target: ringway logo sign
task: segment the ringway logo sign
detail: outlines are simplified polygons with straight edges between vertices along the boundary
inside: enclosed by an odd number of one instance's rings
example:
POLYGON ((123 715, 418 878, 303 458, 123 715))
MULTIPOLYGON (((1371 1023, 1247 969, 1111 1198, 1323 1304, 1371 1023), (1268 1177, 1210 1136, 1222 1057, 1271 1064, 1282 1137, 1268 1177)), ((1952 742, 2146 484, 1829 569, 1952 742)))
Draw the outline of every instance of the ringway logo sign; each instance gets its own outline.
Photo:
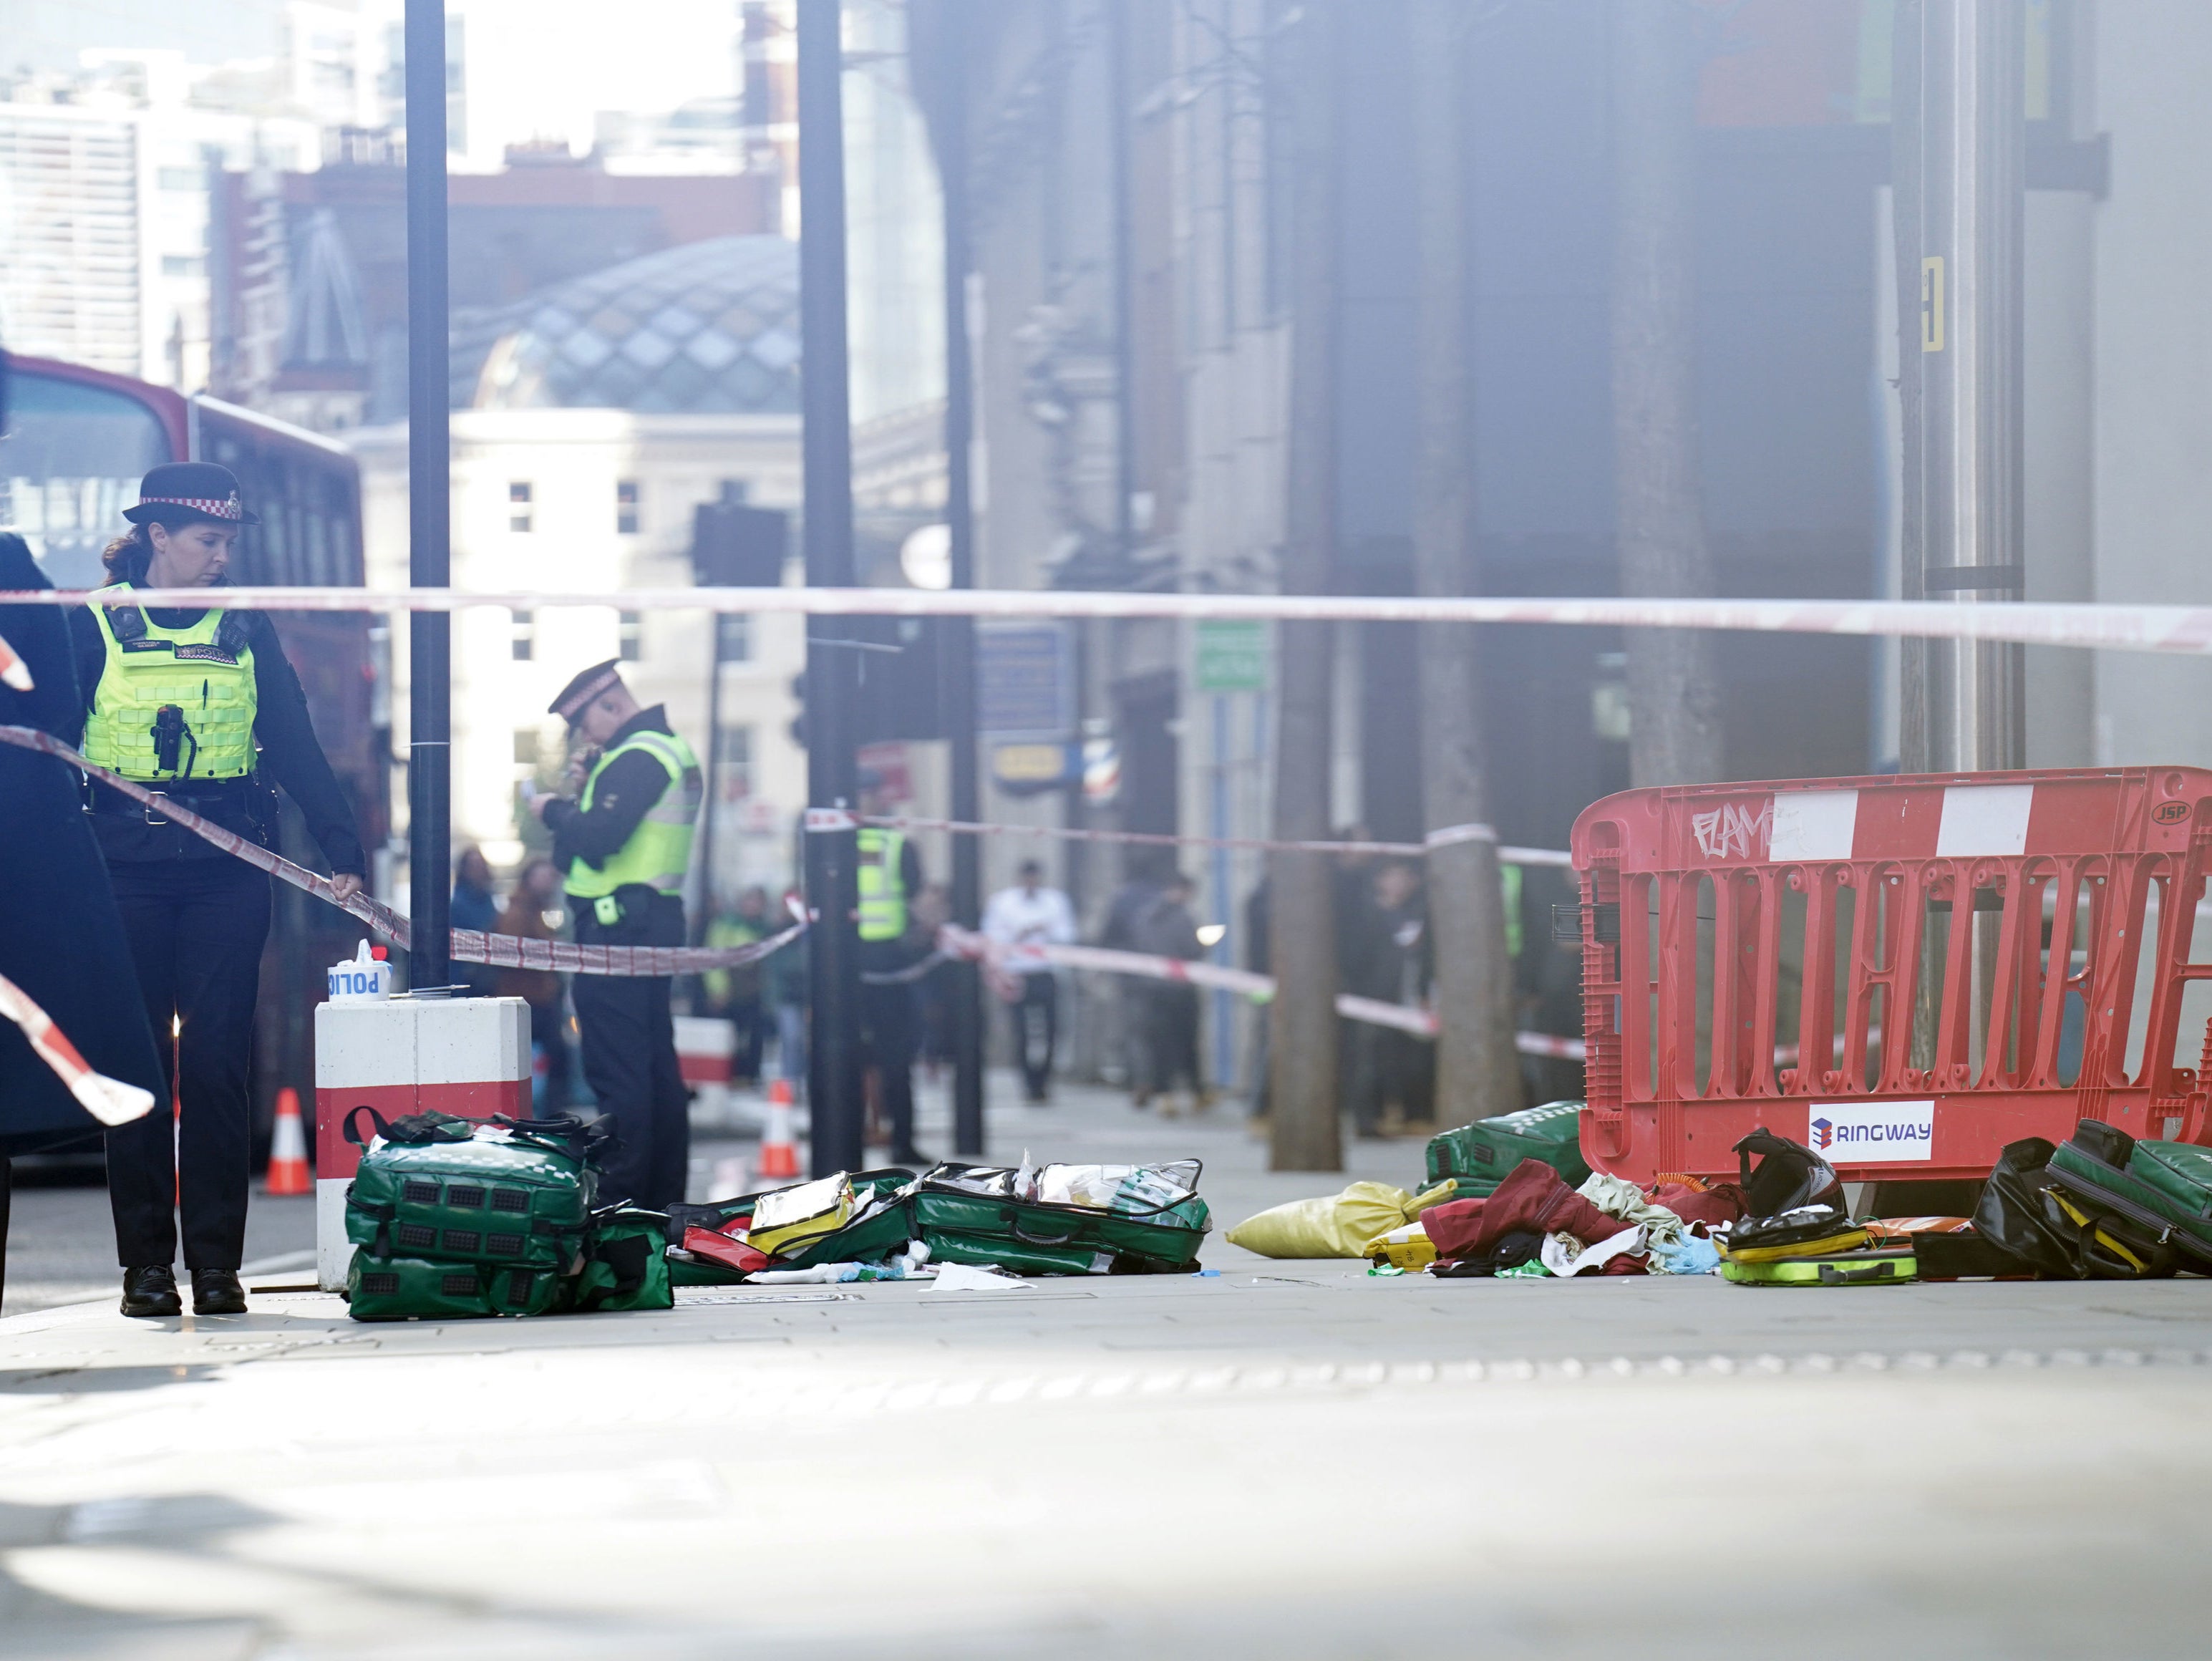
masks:
POLYGON ((1814 1104, 1808 1109, 1808 1144, 1822 1156, 1837 1164, 1925 1162, 1932 1159, 1933 1101, 1814 1104))

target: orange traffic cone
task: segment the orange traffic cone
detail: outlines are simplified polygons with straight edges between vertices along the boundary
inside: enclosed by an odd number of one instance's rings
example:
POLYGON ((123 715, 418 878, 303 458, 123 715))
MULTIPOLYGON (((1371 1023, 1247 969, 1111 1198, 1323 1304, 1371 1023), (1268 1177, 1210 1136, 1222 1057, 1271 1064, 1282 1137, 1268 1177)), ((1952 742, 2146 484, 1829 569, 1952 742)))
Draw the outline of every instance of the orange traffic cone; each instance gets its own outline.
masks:
POLYGON ((769 1112, 759 1158, 758 1174, 761 1178, 797 1177, 800 1174, 794 1135, 792 1089, 787 1080, 777 1080, 771 1082, 769 1090, 769 1112))
POLYGON ((276 1196, 301 1196, 313 1190, 306 1158, 306 1147, 298 1097, 294 1088, 282 1088, 277 1099, 270 1155, 266 1173, 265 1193, 276 1196))

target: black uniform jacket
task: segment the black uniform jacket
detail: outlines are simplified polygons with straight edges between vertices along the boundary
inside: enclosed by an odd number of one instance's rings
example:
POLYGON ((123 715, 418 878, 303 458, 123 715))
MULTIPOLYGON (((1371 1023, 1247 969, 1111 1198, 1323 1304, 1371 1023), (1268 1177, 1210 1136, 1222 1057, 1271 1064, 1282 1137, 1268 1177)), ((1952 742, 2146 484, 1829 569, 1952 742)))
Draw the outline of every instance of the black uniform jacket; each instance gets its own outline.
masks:
MULTIPOLYGON (((254 732, 263 767, 291 797, 335 873, 365 874, 367 865, 350 805, 315 736, 302 687, 270 619, 263 613, 248 612, 257 697, 254 732)), ((94 824, 102 850, 110 861, 131 862, 172 858, 231 858, 210 843, 173 826, 149 824, 139 805, 95 784, 94 824)), ((70 613, 70 630, 82 697, 65 737, 77 746, 107 659, 102 632, 89 607, 70 613)), ((248 802, 255 786, 241 782, 178 786, 171 791, 203 815, 240 834, 254 833, 248 802)), ((149 610, 149 619, 163 629, 188 629, 205 615, 200 611, 149 610)))
MULTIPOLYGON (((79 774, 59 760, 4 745, 0 746, 0 971, 41 1006, 92 1068, 161 1097, 163 1087, 155 1048, 104 863, 80 806, 79 774)), ((50 606, 0 606, 0 633, 25 660, 36 683, 27 694, 0 684, 0 724, 33 727, 66 738, 82 726, 82 710, 64 613, 50 606)), ((12 1023, 0 1019, 0 1157, 100 1128, 12 1023)), ((0 532, 0 591, 51 587, 20 537, 0 532)))

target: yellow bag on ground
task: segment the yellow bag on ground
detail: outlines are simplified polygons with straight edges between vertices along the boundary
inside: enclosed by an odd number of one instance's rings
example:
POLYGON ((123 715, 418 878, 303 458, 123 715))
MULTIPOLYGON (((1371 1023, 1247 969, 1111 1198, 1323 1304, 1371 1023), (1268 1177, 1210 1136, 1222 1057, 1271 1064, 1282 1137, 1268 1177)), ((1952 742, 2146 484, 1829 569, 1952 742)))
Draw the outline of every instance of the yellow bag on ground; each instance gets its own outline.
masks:
POLYGON ((770 1256, 793 1255, 806 1244, 834 1232, 848 1220, 854 1208, 854 1196, 850 1179, 842 1172, 758 1196, 745 1242, 770 1256))
POLYGON ((1418 1211, 1418 1201, 1405 1190, 1380 1182, 1354 1181, 1337 1195, 1289 1202, 1250 1217, 1227 1232, 1226 1240, 1261 1256, 1275 1258, 1364 1257, 1368 1242, 1410 1221, 1418 1211))
POLYGON ((1371 1261, 1387 1263, 1410 1273, 1419 1273, 1437 1260, 1437 1253, 1422 1223, 1415 1220, 1370 1240, 1364 1254, 1371 1261))

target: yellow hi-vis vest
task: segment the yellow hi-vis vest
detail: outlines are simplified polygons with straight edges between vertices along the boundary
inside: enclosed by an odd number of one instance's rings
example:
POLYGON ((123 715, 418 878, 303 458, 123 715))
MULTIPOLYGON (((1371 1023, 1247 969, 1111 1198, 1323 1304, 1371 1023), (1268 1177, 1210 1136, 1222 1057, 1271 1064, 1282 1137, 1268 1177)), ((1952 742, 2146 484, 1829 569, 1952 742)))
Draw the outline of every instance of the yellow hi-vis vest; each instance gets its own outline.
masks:
POLYGON ((664 893, 680 893, 689 864, 696 820, 703 795, 703 776, 695 754, 679 736, 647 730, 633 734, 603 754, 587 779, 579 806, 586 812, 592 806, 598 779, 619 756, 641 750, 653 756, 667 771, 670 782, 629 839, 602 867, 596 868, 580 856, 572 861, 565 885, 568 894, 583 900, 609 896, 625 885, 645 884, 664 893))
POLYGON ((902 871, 903 835, 898 831, 866 825, 857 832, 859 912, 859 937, 865 942, 898 940, 907 932, 908 897, 904 891, 902 871))
POLYGON ((88 759, 138 782, 168 783, 241 778, 255 771, 254 725, 258 697, 252 648, 245 643, 243 618, 224 624, 234 614, 211 609, 188 629, 163 629, 137 607, 94 606, 106 656, 86 727, 83 752, 88 759), (159 711, 167 705, 178 709, 185 728, 173 769, 159 764, 155 733, 159 711))

